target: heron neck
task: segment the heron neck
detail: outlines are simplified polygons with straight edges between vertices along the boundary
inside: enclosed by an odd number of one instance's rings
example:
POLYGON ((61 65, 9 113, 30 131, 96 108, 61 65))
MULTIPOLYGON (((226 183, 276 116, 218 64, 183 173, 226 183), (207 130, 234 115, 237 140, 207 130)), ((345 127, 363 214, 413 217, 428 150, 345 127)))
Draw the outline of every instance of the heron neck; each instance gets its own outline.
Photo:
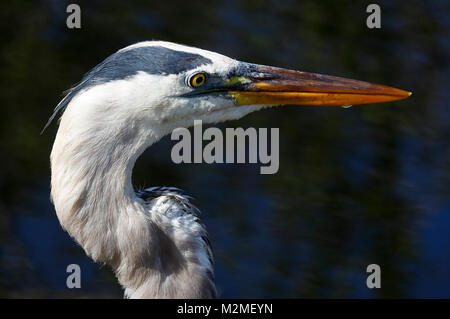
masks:
POLYGON ((183 219, 192 240, 175 241, 165 233, 161 218, 152 218, 159 213, 146 208, 142 199, 137 197, 132 186, 132 170, 135 162, 142 152, 167 133, 167 128, 156 124, 152 127, 144 127, 135 122, 112 123, 103 119, 84 115, 69 105, 62 117, 51 155, 52 187, 51 195, 60 223, 83 248, 94 261, 110 264, 128 297, 143 297, 150 298, 184 296, 213 296, 215 290, 211 276, 212 270, 204 244, 196 217, 192 215, 192 225, 183 219), (184 248, 189 247, 187 256, 181 254, 179 245, 184 248), (170 279, 166 278, 167 274, 171 274, 170 279))
POLYGON ((146 243, 146 247, 141 247, 144 252, 140 252, 137 246, 131 250, 144 256, 148 254, 148 244, 151 238, 145 209, 141 201, 135 194, 132 184, 132 170, 136 160, 142 152, 159 138, 149 130, 141 130, 135 127, 129 129, 123 127, 112 130, 107 124, 97 123, 95 127, 90 127, 84 123, 76 122, 69 116, 63 116, 60 125, 51 154, 52 186, 51 194, 60 223, 78 242, 90 257, 96 261, 108 263, 114 268, 120 267, 125 252, 129 243, 146 243))

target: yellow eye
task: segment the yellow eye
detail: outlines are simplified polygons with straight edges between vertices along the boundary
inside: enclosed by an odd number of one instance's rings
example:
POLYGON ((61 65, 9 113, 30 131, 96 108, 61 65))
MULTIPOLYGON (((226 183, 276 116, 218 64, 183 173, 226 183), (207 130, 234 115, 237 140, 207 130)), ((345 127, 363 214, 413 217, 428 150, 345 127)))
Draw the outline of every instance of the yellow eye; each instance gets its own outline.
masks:
POLYGON ((190 86, 195 88, 198 87, 202 86, 205 83, 206 79, 206 75, 203 73, 197 73, 190 78, 189 82, 190 86))

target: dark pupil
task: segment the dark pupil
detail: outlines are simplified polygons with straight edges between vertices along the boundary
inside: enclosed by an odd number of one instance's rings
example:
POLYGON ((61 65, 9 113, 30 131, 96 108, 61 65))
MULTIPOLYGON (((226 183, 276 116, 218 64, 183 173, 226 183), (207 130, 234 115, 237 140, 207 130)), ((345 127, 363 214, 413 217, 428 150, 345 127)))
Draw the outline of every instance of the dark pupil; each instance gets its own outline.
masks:
POLYGON ((203 80, 201 76, 198 76, 195 80, 196 84, 200 84, 202 81, 203 80))

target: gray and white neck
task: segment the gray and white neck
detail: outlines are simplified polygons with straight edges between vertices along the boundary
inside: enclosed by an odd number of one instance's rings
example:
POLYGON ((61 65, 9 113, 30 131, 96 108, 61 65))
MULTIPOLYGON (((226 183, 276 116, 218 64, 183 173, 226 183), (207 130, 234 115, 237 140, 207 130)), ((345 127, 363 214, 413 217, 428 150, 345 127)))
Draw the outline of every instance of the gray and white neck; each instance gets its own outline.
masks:
MULTIPOLYGON (((135 194, 132 184, 132 170, 136 160, 145 149, 168 133, 169 128, 155 123, 149 125, 149 120, 130 110, 121 112, 122 108, 109 101, 106 95, 102 96, 102 92, 94 88, 74 98, 68 106, 62 117, 51 155, 52 187, 51 195, 60 223, 76 240, 93 260, 108 264, 113 268, 128 297, 198 297, 196 286, 204 286, 207 280, 202 267, 192 266, 191 261, 197 262, 201 266, 199 260, 194 260, 188 256, 179 256, 172 258, 184 243, 176 242, 164 231, 170 229, 172 220, 166 217, 161 219, 157 210, 153 211, 135 194), (190 279, 191 287, 186 286, 184 291, 175 278, 184 276, 190 279), (173 273, 173 280, 165 280, 161 274, 173 273), (110 108, 115 108, 114 112, 108 112, 110 108)), ((192 231, 189 227, 177 231, 192 231)))
POLYGON ((62 117, 51 155, 52 183, 52 197, 58 217, 62 225, 81 245, 94 260, 114 265, 120 257, 117 245, 118 241, 116 231, 119 218, 125 215, 127 210, 144 210, 134 192, 131 181, 132 170, 136 160, 141 153, 157 139, 148 128, 139 128, 136 123, 127 123, 126 117, 115 119, 108 115, 106 104, 101 106, 93 104, 106 102, 102 99, 89 99, 89 95, 95 94, 95 92, 86 92, 76 98, 69 104, 62 117))

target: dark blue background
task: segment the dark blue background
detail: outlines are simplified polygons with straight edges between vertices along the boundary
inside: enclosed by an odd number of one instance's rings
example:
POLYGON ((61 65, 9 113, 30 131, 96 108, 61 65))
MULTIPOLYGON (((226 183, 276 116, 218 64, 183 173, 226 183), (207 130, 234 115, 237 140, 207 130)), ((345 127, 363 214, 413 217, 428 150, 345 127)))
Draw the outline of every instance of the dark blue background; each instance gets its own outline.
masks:
POLYGON ((270 1, 256 0, 234 1, 78 1, 82 11, 82 29, 70 30, 65 27, 67 1, 2 1, 0 13, 1 39, 0 106, 0 297, 122 297, 122 292, 109 268, 93 263, 60 227, 49 198, 49 156, 57 125, 53 124, 43 135, 39 133, 64 91, 81 79, 82 75, 110 54, 124 46, 143 40, 158 39, 183 43, 219 52, 244 61, 341 76, 393 86, 414 92, 411 98, 402 101, 353 107, 349 109, 287 106, 258 112, 218 127, 280 127, 280 171, 274 175, 259 175, 259 165, 227 164, 172 164, 169 152, 174 143, 167 138, 145 152, 133 172, 136 186, 174 185, 195 198, 194 202, 203 212, 201 217, 208 228, 215 252, 217 285, 221 297, 450 297, 450 186, 449 33, 449 1, 378 1, 382 9, 382 29, 368 29, 365 24, 367 2, 343 1, 270 1), (82 269, 82 289, 68 290, 65 285, 67 264, 78 263, 82 269), (365 268, 373 262, 382 267, 382 289, 367 290, 365 268))

